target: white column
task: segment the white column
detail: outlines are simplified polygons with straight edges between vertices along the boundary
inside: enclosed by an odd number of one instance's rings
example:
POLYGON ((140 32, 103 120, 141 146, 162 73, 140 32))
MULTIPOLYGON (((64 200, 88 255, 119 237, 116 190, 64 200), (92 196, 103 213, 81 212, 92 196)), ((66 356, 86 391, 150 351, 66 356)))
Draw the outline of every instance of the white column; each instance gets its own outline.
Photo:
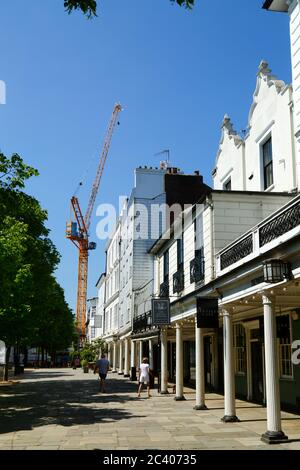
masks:
POLYGON ((160 334, 160 338, 161 360, 161 364, 160 391, 161 394, 167 394, 168 392, 167 385, 168 381, 167 360, 167 331, 162 329, 160 334))
POLYGON ((110 364, 111 364, 111 354, 110 349, 111 343, 108 343, 107 346, 107 358, 110 364))
POLYGON ((196 357, 196 404, 194 408, 196 410, 203 410, 207 409, 205 402, 205 378, 204 359, 204 355, 203 332, 203 328, 197 328, 197 317, 195 320, 195 343, 196 349, 195 353, 196 357))
POLYGON ((117 344, 115 340, 113 343, 113 368, 112 372, 117 372, 117 344))
POLYGON ((129 373, 129 340, 126 338, 124 342, 125 348, 124 356, 125 354, 124 363, 124 377, 128 377, 130 376, 129 373))
POLYGON ((236 415, 235 400, 235 377, 234 372, 233 349, 233 336, 232 317, 228 311, 223 310, 223 332, 224 354, 224 403, 225 407, 224 414, 222 421, 227 422, 234 422, 239 421, 236 415))
POLYGON ((274 300, 273 298, 263 294, 262 296, 264 315, 264 337, 266 388, 267 416, 267 431, 262 436, 262 441, 269 443, 279 442, 287 439, 287 436, 282 432, 281 425, 280 397, 279 382, 277 355, 276 332, 276 321, 274 300))
POLYGON ((153 369, 153 343, 152 339, 149 339, 149 363, 150 369, 154 370, 153 369))
POLYGON ((136 342, 131 340, 131 370, 130 372, 131 380, 134 381, 137 379, 136 376, 136 342))
POLYGON ((183 394, 183 346, 182 329, 182 325, 178 323, 176 325, 176 393, 175 400, 178 401, 185 400, 185 398, 183 394))
POLYGON ((119 375, 123 374, 123 341, 120 341, 119 344, 119 369, 118 371, 119 375))
POLYGON ((138 367, 140 367, 141 362, 142 364, 143 354, 143 342, 141 339, 139 342, 139 362, 138 367))

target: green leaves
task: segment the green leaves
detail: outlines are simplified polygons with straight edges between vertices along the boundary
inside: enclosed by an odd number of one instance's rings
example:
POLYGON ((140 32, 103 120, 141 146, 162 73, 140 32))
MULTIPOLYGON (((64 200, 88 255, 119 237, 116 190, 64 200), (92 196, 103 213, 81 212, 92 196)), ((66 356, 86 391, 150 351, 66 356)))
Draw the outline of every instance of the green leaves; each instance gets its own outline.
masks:
POLYGON ((181 7, 183 7, 187 9, 191 9, 193 8, 195 4, 195 0, 171 0, 171 2, 175 2, 181 7))
POLYGON ((106 350, 106 345, 105 341, 101 338, 99 338, 90 343, 85 343, 83 348, 82 348, 80 352, 80 356, 81 360, 85 360, 89 362, 93 362, 97 360, 102 351, 106 350))
POLYGON ((21 191, 29 177, 38 174, 37 170, 25 164, 20 156, 15 153, 10 159, 0 153, 0 306, 0 319, 1 337, 9 346, 20 345, 40 345, 52 350, 70 345, 74 335, 74 321, 72 313, 65 300, 63 291, 53 276, 55 270, 61 257, 52 242, 48 237, 49 231, 45 225, 47 218, 47 212, 43 210, 37 200, 21 191))
MULTIPOLYGON (((97 16, 97 0, 64 0, 64 6, 66 10, 69 14, 76 10, 80 10, 90 19, 97 16)), ((195 4, 195 0, 170 0, 171 2, 176 4, 187 9, 192 9, 195 4)))
POLYGON ((12 154, 11 158, 7 158, 4 154, 0 153, 0 188, 9 188, 11 189, 24 188, 26 180, 32 176, 38 176, 38 171, 32 167, 25 164, 22 159, 18 154, 12 154))
POLYGON ((97 9, 97 2, 94 0, 64 0, 64 6, 66 10, 69 14, 73 11, 79 9, 80 9, 89 19, 98 15, 96 13, 97 9))

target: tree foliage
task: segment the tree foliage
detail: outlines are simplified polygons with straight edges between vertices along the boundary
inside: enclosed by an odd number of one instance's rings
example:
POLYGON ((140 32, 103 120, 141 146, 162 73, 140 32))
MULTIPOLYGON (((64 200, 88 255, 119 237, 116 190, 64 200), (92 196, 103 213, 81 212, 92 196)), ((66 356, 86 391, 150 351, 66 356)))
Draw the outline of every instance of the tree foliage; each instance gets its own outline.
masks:
POLYGON ((38 171, 32 167, 25 164, 22 159, 18 154, 12 154, 11 158, 7 158, 3 153, 0 153, 0 188, 16 189, 17 188, 24 188, 26 180, 32 176, 38 176, 38 171))
MULTIPOLYGON (((75 10, 80 10, 89 18, 97 16, 97 0, 64 0, 64 6, 66 10, 69 14, 75 10)), ((176 4, 187 9, 192 9, 195 3, 195 0, 170 0, 171 2, 176 4)))
POLYGON ((19 155, 15 154, 9 159, 0 153, 0 307, 1 338, 8 347, 39 345, 50 350, 65 348, 71 343, 74 332, 74 322, 72 313, 65 301, 63 291, 54 278, 53 274, 61 257, 49 237, 49 231, 45 225, 47 218, 47 213, 35 198, 24 193, 20 189, 24 188, 26 179, 38 174, 37 170, 25 164, 19 155))
POLYGON ((86 363, 89 362, 95 362, 99 357, 101 353, 101 352, 106 351, 107 347, 105 341, 101 338, 97 338, 97 339, 91 342, 86 342, 83 347, 80 351, 80 359, 86 363))

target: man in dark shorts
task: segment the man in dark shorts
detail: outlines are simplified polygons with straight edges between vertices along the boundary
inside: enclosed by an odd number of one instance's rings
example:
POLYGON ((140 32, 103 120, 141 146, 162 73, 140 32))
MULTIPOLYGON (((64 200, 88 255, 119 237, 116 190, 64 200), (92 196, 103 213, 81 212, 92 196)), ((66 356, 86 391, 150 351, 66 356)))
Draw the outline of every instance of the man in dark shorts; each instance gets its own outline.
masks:
POLYGON ((96 373, 97 369, 99 371, 100 385, 100 392, 106 393, 105 386, 105 381, 109 367, 109 362, 106 358, 105 354, 101 354, 101 358, 96 361, 96 364, 94 373, 96 373))

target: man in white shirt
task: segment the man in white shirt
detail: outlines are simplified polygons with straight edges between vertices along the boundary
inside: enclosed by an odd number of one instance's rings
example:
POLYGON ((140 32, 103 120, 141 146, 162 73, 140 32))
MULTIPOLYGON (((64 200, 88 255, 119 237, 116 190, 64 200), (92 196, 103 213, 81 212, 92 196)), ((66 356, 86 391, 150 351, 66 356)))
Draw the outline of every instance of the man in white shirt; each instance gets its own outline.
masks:
POLYGON ((105 386, 105 380, 108 372, 109 366, 109 362, 106 358, 105 354, 101 354, 101 358, 96 361, 96 363, 94 372, 95 374, 97 370, 99 371, 100 385, 100 392, 106 393, 105 386))

